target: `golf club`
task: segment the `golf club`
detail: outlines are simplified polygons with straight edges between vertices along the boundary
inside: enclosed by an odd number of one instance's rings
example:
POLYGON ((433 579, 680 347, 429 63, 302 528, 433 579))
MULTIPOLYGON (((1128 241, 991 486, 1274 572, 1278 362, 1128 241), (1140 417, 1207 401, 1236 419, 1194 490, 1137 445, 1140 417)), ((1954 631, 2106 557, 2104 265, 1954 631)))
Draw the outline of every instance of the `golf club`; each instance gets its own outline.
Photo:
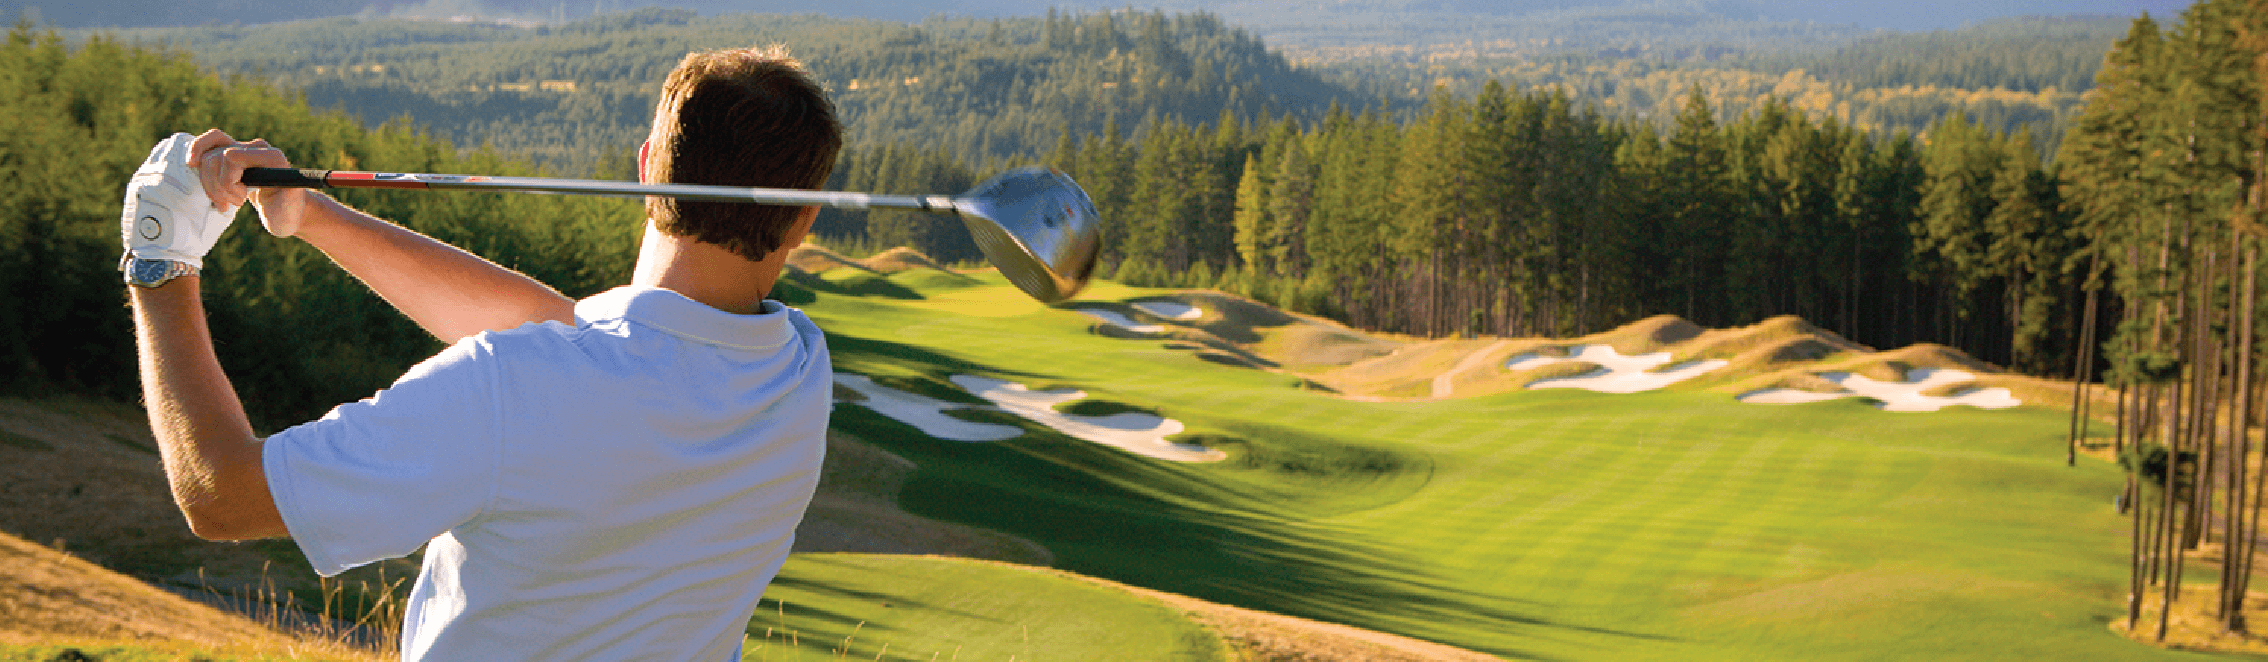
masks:
POLYGON ((1030 167, 1007 170, 959 196, 878 195, 866 193, 685 184, 656 184, 619 181, 276 168, 247 168, 240 181, 252 187, 475 190, 594 195, 648 196, 792 206, 815 205, 855 209, 897 208, 958 215, 989 262, 1022 291, 1043 303, 1054 303, 1073 296, 1087 281, 1097 253, 1099 218, 1088 195, 1070 177, 1050 168, 1030 167))

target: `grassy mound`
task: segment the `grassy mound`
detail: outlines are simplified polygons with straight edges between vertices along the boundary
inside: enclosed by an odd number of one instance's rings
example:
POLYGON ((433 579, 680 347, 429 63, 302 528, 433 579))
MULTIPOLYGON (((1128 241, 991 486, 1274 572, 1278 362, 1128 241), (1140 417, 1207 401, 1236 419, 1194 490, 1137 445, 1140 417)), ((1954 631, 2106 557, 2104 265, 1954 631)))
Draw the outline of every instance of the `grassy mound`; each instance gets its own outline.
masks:
POLYGON ((886 274, 892 274, 915 270, 924 270, 950 272, 950 269, 915 249, 900 246, 857 262, 867 269, 886 274))
POLYGON ((842 256, 829 249, 817 244, 807 242, 790 250, 786 265, 795 270, 810 274, 817 274, 844 267, 865 271, 873 271, 862 263, 842 256))

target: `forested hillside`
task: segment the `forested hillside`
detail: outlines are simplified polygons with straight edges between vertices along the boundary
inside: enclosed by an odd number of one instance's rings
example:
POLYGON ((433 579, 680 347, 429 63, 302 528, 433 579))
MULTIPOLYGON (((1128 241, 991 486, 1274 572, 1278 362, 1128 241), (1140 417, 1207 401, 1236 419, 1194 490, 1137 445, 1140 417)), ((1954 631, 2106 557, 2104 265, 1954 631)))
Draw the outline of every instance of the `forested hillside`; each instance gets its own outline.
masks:
POLYGON ((1652 44, 1630 47, 1588 48, 1550 43, 1479 45, 1433 53, 1408 48, 1326 60, 1330 80, 1386 98, 1422 98, 1438 85, 1468 97, 1492 80, 1524 87, 1561 87, 1578 102, 1598 104, 1606 114, 1648 118, 1659 128, 1668 128, 1686 91, 1698 84, 1725 121, 1774 102, 1786 102, 1816 119, 1829 117, 1884 137, 1900 129, 1916 134, 1941 117, 1957 111, 1998 132, 2030 128, 2043 153, 2051 155, 2079 109, 2104 52, 2124 30, 2128 20, 2096 17, 2006 19, 1953 31, 1872 35, 1832 46, 1798 42, 1762 46, 1674 49, 1652 44))
POLYGON ((372 125, 403 114, 460 145, 485 145, 534 158, 564 172, 626 172, 624 156, 644 136, 661 76, 689 50, 785 42, 833 92, 855 146, 902 143, 947 150, 973 163, 1037 156, 1065 131, 1093 132, 1114 121, 1129 127, 1149 116, 1206 123, 1225 115, 1248 118, 1287 113, 1316 118, 1330 104, 1366 105, 1370 102, 1291 65, 1249 34, 1204 14, 1102 13, 997 21, 939 19, 916 25, 802 15, 735 15, 706 19, 686 10, 640 10, 550 28, 524 29, 499 25, 340 18, 265 26, 123 31, 121 38, 174 43, 218 71, 263 77, 304 93, 316 108, 340 108, 372 125))
MULTIPOLYGON (((2025 18, 1936 33, 1873 35, 1815 26, 1738 38, 1705 26, 1761 30, 1756 22, 1638 20, 1593 7, 1560 18, 1625 28, 1622 36, 1482 40, 1449 47, 1377 46, 1332 50, 1304 46, 1285 54, 1214 15, 1118 11, 1001 19, 934 18, 915 24, 801 15, 733 15, 705 18, 685 10, 640 10, 549 26, 340 18, 266 25, 116 31, 121 39, 174 44, 218 71, 256 76, 305 93, 316 108, 339 108, 373 125, 404 114, 460 146, 486 145, 535 159, 565 174, 619 174, 626 166, 627 147, 641 137, 659 75, 687 50, 765 42, 787 42, 832 88, 850 125, 852 145, 877 148, 897 143, 946 151, 973 165, 1039 157, 1059 135, 1093 133, 1113 121, 1130 131, 1150 116, 1197 125, 1229 115, 1244 123, 1284 117, 1318 121, 1330 105, 1407 111, 1423 104, 1437 86, 1469 98, 1491 80, 1521 88, 1552 86, 1609 116, 1645 118, 1666 129, 1686 91, 1698 84, 1725 122, 1775 100, 1884 136, 1899 129, 1916 132, 1953 110, 1999 132, 2028 127, 2050 155, 2122 20, 2025 18)), ((1529 27, 1555 25, 1550 13, 1523 18, 1529 27)))

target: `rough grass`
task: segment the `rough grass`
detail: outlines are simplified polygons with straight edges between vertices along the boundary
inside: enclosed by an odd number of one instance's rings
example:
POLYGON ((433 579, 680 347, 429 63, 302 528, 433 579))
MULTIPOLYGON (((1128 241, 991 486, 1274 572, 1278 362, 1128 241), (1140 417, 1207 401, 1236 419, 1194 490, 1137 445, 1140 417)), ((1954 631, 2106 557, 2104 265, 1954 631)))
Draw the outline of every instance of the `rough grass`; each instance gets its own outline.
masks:
MULTIPOLYGON (((968 371, 1072 387, 1178 419, 1230 452, 1230 461, 1193 465, 1151 461, 1038 431, 1004 444, 940 444, 852 406, 837 410, 838 424, 916 463, 901 501, 917 514, 1008 531, 1047 546, 1068 570, 1237 606, 1380 630, 1510 657, 1581 659, 1809 659, 1860 656, 1900 659, 2143 659, 2179 655, 2131 643, 2104 628, 2124 588, 2123 521, 2110 509, 2119 474, 2102 462, 2063 467, 2064 413, 2041 408, 1892 415, 1852 401, 1771 407, 1738 404, 1708 388, 1613 396, 1555 389, 1451 400, 1359 402, 1286 386, 1281 375, 1214 364, 1156 342, 1089 335, 1085 316, 1017 302, 1008 288, 975 286, 917 301, 824 299, 808 309, 834 337, 844 370, 968 371)), ((1739 335, 1695 336, 1723 353, 1769 355, 1790 339, 1835 343, 1784 319, 1739 335)), ((1086 296, 1108 302, 1158 297, 1161 293, 1100 283, 1086 296)))
POLYGON ((70 555, 0 533, 0 619, 0 660, 75 660, 280 659, 375 660, 381 656, 318 633, 288 633, 289 624, 280 620, 257 621, 175 595, 70 555))

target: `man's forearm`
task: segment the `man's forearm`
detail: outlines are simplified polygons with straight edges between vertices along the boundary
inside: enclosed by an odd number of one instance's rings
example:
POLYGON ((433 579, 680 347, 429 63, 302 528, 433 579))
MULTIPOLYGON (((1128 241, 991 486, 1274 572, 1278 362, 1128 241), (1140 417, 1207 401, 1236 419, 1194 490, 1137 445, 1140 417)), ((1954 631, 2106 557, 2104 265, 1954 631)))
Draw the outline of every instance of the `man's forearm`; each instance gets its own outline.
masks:
POLYGON ((550 287, 480 257, 408 229, 355 210, 320 193, 302 190, 287 192, 298 200, 270 200, 261 212, 298 214, 295 232, 435 336, 448 343, 487 330, 506 330, 525 323, 552 320, 572 322, 574 302, 550 287))
POLYGON ((144 400, 174 497, 195 534, 208 539, 235 540, 288 535, 266 483, 260 444, 214 352, 201 303, 200 282, 197 276, 183 276, 156 288, 131 287, 144 400))

